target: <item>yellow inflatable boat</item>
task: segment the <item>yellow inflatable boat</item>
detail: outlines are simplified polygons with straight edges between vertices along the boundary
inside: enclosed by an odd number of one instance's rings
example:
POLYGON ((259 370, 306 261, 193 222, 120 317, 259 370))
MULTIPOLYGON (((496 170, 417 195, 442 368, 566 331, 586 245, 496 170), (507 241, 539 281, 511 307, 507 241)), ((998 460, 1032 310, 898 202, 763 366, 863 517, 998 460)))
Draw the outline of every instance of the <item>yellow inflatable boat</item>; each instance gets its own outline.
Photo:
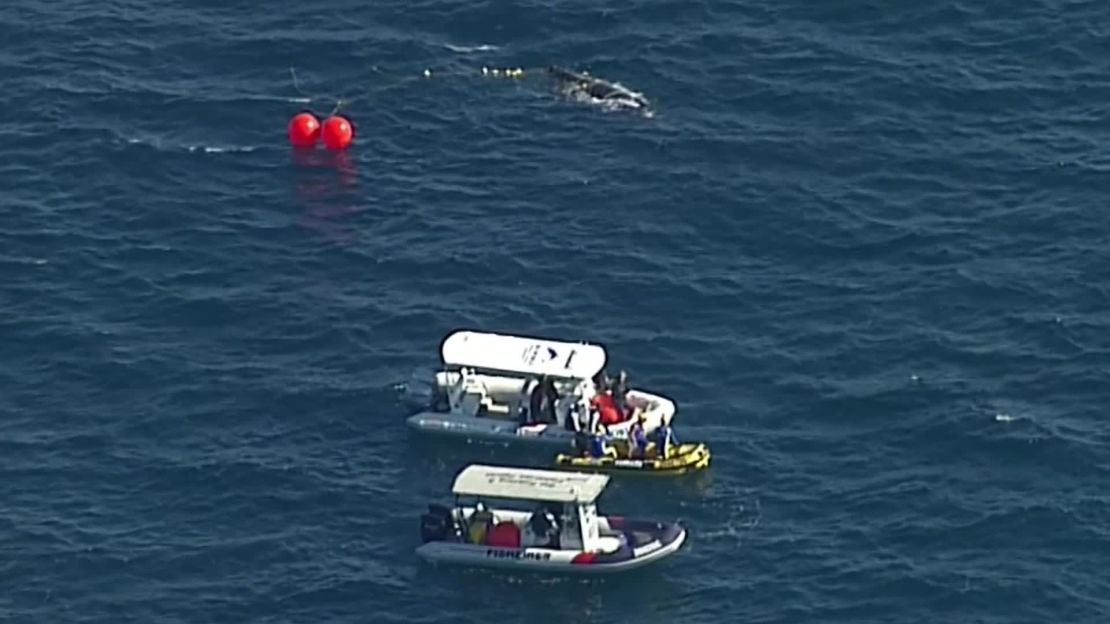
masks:
POLYGON ((656 457, 654 443, 649 443, 644 458, 628 458, 626 445, 621 440, 608 444, 617 454, 597 458, 585 455, 558 454, 555 459, 555 465, 560 468, 619 474, 635 474, 665 476, 675 476, 697 471, 705 468, 710 464, 711 454, 705 443, 686 443, 672 446, 665 458, 656 457))

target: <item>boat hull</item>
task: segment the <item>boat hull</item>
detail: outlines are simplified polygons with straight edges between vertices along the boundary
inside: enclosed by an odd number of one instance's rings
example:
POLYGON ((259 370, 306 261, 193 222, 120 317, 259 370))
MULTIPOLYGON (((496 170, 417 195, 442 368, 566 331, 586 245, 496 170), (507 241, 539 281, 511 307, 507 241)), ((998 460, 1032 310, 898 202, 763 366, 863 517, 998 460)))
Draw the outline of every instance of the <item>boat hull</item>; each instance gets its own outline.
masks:
POLYGON ((568 447, 573 445, 574 433, 556 425, 550 424, 540 424, 523 426, 512 421, 481 417, 455 415, 450 413, 432 412, 421 412, 409 417, 406 422, 411 429, 427 434, 476 440, 529 443, 568 447))
POLYGON ((415 550, 418 556, 429 563, 473 567, 523 570, 570 575, 602 575, 624 572, 654 564, 672 555, 680 549, 687 537, 686 529, 678 523, 666 525, 644 521, 632 521, 610 518, 609 523, 612 528, 627 536, 621 546, 612 553, 597 553, 529 547, 517 548, 464 543, 452 541, 434 541, 426 543, 415 550), (653 535, 649 542, 634 536, 650 531, 653 535))
MULTIPOLYGON (((478 440, 531 443, 554 446, 572 447, 575 433, 563 424, 543 423, 523 425, 507 415, 471 415, 455 413, 450 411, 425 410, 407 417, 406 423, 410 429, 428 434, 478 440)), ((660 396, 636 390, 630 392, 630 396, 635 400, 652 405, 652 409, 643 411, 645 432, 649 434, 663 422, 669 422, 674 418, 676 407, 672 401, 660 396)), ((626 438, 632 421, 625 421, 609 427, 610 437, 617 440, 626 438)))

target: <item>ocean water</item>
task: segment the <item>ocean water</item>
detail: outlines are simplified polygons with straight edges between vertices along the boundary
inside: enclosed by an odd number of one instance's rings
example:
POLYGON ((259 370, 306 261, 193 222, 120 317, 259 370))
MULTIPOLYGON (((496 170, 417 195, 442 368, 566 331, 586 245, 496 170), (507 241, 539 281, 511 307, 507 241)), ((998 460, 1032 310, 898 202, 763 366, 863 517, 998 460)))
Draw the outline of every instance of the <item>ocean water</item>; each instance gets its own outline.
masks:
POLYGON ((286 2, 11 0, 0 5, 0 411, 0 619, 6 622, 649 622, 1104 623, 1110 620, 1110 424, 1110 252, 1108 126, 1110 5, 1088 1, 885 3, 818 0, 567 2, 286 2), (458 326, 602 342, 635 384, 675 398, 680 436, 710 443, 715 462, 704 475, 664 482, 615 481, 601 502, 611 512, 685 520, 692 537, 674 559, 626 577, 573 580, 425 566, 414 557, 423 506, 447 498, 453 475, 469 461, 544 465, 548 453, 420 438, 403 427, 413 382, 436 366, 440 339, 458 326), (656 115, 610 112, 559 96, 540 70, 551 63, 587 70, 644 92, 656 115), (357 131, 345 153, 292 154, 283 137, 288 117, 306 107, 325 117, 341 97, 357 131), (481 66, 526 68, 519 79, 482 77, 481 66))

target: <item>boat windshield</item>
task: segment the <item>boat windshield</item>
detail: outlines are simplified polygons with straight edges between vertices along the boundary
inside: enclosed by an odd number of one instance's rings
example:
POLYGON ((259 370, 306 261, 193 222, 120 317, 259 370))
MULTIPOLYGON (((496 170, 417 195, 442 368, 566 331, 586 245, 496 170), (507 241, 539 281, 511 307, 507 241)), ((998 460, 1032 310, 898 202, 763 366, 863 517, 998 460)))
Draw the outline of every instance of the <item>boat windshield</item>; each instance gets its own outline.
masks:
POLYGON ((538 507, 543 506, 550 508, 553 512, 562 513, 562 504, 549 502, 535 501, 520 499, 514 499, 487 497, 459 496, 456 499, 456 507, 474 508, 479 501, 488 509, 509 510, 530 513, 535 511, 538 507))

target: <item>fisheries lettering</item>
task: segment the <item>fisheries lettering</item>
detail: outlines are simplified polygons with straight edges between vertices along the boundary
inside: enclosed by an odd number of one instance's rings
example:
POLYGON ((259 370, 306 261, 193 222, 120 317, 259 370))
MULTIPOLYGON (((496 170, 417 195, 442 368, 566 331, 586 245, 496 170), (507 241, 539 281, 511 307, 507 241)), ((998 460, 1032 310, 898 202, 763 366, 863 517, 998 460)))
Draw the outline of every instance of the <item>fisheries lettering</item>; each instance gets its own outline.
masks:
POLYGON ((550 560, 551 553, 528 552, 521 550, 511 550, 487 549, 486 556, 492 558, 507 559, 522 559, 542 561, 550 560))

